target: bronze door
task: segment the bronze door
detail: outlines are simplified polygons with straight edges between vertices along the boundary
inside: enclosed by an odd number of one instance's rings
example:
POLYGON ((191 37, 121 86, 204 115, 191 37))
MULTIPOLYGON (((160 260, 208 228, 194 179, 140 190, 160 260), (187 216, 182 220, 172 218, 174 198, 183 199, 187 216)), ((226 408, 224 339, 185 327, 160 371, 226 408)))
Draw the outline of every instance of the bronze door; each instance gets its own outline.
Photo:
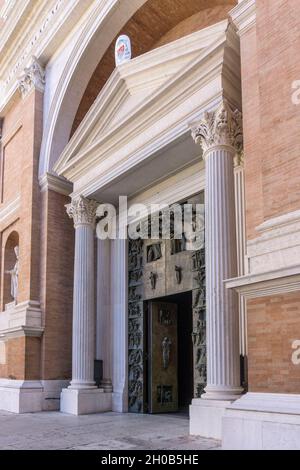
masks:
POLYGON ((177 352, 178 348, 177 341, 177 304, 161 302, 149 302, 149 346, 148 350, 149 364, 149 413, 177 412, 178 408, 178 391, 177 352))

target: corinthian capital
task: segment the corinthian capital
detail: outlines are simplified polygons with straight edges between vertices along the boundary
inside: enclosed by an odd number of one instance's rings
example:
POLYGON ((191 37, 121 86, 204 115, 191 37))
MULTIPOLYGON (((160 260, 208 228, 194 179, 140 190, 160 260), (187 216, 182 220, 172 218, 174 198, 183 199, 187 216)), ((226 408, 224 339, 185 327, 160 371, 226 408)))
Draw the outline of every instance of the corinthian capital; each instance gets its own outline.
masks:
POLYGON ((201 145, 204 153, 218 146, 230 146, 237 152, 241 151, 243 147, 242 113, 238 109, 233 110, 227 101, 224 100, 214 112, 206 112, 203 119, 192 131, 192 136, 195 142, 201 145))
POLYGON ((70 218, 73 218, 75 228, 80 225, 94 225, 96 217, 96 212, 98 204, 96 201, 88 199, 82 196, 80 196, 73 199, 71 203, 66 205, 66 211, 70 218))
POLYGON ((45 81, 45 73, 43 68, 35 57, 33 55, 31 62, 29 66, 25 68, 23 73, 20 77, 18 82, 19 86, 19 89, 21 93, 23 98, 34 88, 42 92, 44 91, 45 81))

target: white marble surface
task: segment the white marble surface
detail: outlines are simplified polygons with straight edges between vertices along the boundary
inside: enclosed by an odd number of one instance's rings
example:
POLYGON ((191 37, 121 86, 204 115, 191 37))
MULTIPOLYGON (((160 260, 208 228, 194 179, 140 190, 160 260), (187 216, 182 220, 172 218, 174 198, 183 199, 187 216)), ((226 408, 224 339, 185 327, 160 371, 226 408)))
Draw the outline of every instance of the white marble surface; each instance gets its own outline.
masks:
POLYGON ((300 395, 289 394, 249 393, 228 407, 225 412, 223 417, 222 424, 223 448, 231 450, 300 450, 300 395))
POLYGON ((186 415, 145 415, 108 413, 78 417, 54 412, 47 412, 24 415, 15 415, 5 412, 0 412, 0 449, 14 449, 53 450, 57 449, 64 450, 78 449, 95 450, 136 450, 140 449, 149 450, 167 449, 180 450, 206 450, 219 448, 219 442, 202 438, 188 436, 189 421, 186 415))

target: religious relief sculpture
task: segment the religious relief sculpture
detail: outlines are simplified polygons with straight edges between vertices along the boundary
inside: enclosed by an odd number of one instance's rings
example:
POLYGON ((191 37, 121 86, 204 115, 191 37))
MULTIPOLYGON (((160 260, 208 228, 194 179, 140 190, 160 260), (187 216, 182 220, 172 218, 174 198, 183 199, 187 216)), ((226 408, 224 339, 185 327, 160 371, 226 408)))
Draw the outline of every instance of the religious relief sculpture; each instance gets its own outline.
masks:
POLYGON ((156 273, 151 272, 150 275, 149 280, 150 278, 151 286, 152 290, 155 290, 156 289, 157 275, 156 273))
POLYGON ((16 261, 14 266, 12 270, 8 270, 4 272, 12 277, 11 278, 11 296, 16 304, 17 300, 18 292, 18 285, 19 265, 19 246, 15 246, 14 251, 14 252, 16 256, 16 261))
POLYGON ((164 308, 159 310, 159 322, 160 324, 165 326, 169 326, 173 324, 171 313, 169 310, 164 308))
POLYGON ((143 287, 143 239, 133 240, 129 239, 128 248, 128 314, 129 318, 128 323, 128 384, 129 396, 128 401, 129 411, 138 413, 143 412, 144 408, 144 369, 143 359, 144 353, 144 336, 143 299, 142 295, 143 287))
POLYGON ((175 272, 177 284, 181 284, 182 280, 182 267, 178 266, 175 266, 175 272))
POLYGON ((163 368, 166 369, 167 369, 169 365, 170 361, 170 354, 172 342, 169 337, 164 337, 162 343, 162 350, 163 368))
POLYGON ((148 248, 147 253, 147 261, 148 263, 153 262, 158 260, 162 257, 161 244, 162 243, 157 243, 152 245, 151 244, 148 248))
POLYGON ((202 249, 193 253, 192 258, 192 262, 193 278, 195 282, 195 287, 193 291, 193 328, 192 337, 194 354, 194 393, 196 398, 200 398, 205 389, 207 380, 206 373, 207 375, 206 343, 206 313, 205 274, 205 248, 202 249))
POLYGON ((130 303, 129 306, 129 318, 134 317, 141 317, 142 313, 142 307, 141 303, 130 303))
POLYGON ((166 404, 172 403, 173 401, 173 388, 174 387, 170 386, 159 385, 157 388, 157 402, 161 404, 161 405, 166 404))

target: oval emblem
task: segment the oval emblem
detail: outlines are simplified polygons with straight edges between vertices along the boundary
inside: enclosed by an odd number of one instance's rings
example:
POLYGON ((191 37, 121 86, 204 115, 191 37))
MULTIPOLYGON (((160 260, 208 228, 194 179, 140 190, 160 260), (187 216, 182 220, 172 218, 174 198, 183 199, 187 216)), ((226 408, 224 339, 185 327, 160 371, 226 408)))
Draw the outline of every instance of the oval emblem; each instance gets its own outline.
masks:
POLYGON ((129 61, 131 58, 131 42, 129 37, 125 35, 121 35, 117 40, 116 42, 115 51, 115 58, 116 66, 120 65, 125 62, 129 61))

